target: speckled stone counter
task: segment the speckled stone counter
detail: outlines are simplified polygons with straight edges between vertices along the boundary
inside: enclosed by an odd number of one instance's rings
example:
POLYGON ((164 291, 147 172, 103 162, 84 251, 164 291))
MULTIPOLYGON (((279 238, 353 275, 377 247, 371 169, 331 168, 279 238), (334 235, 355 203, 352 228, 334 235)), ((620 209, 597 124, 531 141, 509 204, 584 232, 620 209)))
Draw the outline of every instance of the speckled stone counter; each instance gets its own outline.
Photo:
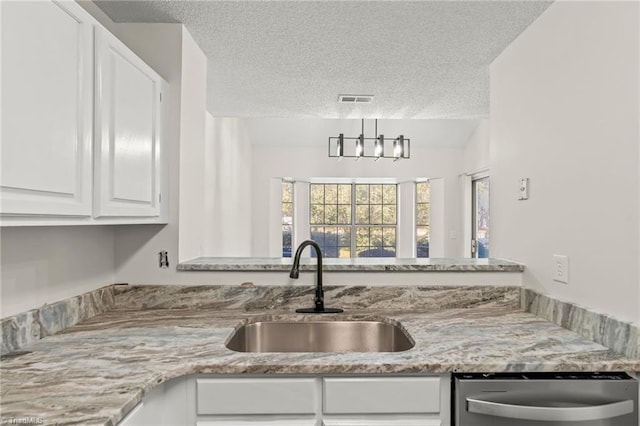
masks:
MULTIPOLYGON (((524 271, 524 265, 513 262, 499 259, 434 258, 368 258, 346 259, 324 258, 323 263, 323 271, 342 271, 365 272, 379 271, 396 272, 400 271, 405 272, 519 272, 524 271)), ((181 271, 287 271, 291 269, 292 258, 225 258, 203 257, 180 263, 176 268, 181 271)), ((300 271, 315 271, 315 259, 303 258, 301 260, 300 271)))
POLYGON ((398 321, 415 340, 415 347, 407 351, 392 353, 241 353, 229 350, 223 345, 234 329, 243 322, 265 319, 293 319, 302 321, 310 317, 293 313, 295 308, 310 306, 314 290, 309 287, 290 287, 272 288, 151 286, 115 288, 114 308, 71 327, 58 334, 46 337, 3 358, 0 368, 1 400, 0 410, 2 418, 41 417, 45 424, 114 425, 135 406, 153 386, 175 377, 201 373, 236 374, 442 373, 456 371, 639 371, 640 361, 623 356, 572 332, 520 310, 520 289, 499 287, 467 288, 435 287, 391 288, 341 287, 326 289, 327 306, 344 307, 345 314, 322 316, 326 320, 350 318, 398 321))

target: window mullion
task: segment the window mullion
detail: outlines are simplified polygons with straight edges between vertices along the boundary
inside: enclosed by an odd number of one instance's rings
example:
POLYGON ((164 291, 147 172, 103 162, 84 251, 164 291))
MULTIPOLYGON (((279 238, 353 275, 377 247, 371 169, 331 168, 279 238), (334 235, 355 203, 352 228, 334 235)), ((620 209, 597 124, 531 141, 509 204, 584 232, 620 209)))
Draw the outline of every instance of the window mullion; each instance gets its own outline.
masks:
POLYGON ((350 226, 351 234, 351 250, 350 257, 355 259, 356 255, 356 225, 355 227, 356 219, 356 196, 355 185, 353 182, 351 185, 351 222, 350 226))

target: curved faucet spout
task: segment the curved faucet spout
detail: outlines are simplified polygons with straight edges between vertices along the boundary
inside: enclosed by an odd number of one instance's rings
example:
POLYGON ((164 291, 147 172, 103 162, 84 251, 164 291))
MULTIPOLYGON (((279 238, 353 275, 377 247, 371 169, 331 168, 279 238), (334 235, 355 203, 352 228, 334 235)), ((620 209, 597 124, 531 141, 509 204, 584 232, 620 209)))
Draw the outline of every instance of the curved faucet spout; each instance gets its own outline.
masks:
POLYGON ((297 309, 296 312, 303 313, 336 313, 343 312, 343 310, 334 308, 333 309, 324 307, 324 295, 322 279, 322 253, 319 245, 314 240, 305 240, 300 244, 295 253, 292 268, 289 274, 290 278, 297 279, 299 276, 299 270, 300 258, 304 248, 310 245, 315 249, 317 261, 317 268, 316 288, 314 302, 314 308, 297 309))

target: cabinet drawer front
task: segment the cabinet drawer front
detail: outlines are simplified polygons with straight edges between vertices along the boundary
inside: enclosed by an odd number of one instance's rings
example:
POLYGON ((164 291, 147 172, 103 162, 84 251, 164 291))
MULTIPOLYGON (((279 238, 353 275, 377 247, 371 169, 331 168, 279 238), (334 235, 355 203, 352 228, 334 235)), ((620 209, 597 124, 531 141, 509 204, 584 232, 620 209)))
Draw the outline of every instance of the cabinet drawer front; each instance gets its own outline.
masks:
POLYGON ((358 419, 347 419, 343 420, 339 419, 328 419, 323 420, 322 426, 441 426, 442 424, 439 419, 387 419, 381 420, 369 417, 368 418, 358 419))
POLYGON ((235 419, 231 420, 225 417, 225 419, 215 420, 200 420, 196 422, 196 426, 316 426, 317 423, 315 418, 305 419, 286 420, 280 419, 251 419, 251 420, 235 419))
POLYGON ((400 377, 396 378, 324 378, 324 412, 329 413, 436 413, 440 411, 440 379, 436 377, 400 377))
POLYGON ((197 411, 199 415, 216 414, 313 414, 316 410, 316 387, 314 378, 302 379, 197 379, 197 411))

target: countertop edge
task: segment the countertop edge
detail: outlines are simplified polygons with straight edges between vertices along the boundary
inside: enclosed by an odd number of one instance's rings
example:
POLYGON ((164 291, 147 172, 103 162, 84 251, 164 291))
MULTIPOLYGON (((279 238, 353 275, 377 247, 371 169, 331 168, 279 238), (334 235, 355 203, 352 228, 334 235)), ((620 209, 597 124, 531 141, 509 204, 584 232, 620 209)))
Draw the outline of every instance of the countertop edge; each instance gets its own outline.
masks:
MULTIPOLYGON (((339 271, 344 272, 513 272, 520 273, 524 271, 524 265, 514 262, 497 259, 456 259, 444 258, 422 259, 397 259, 391 260, 378 260, 373 261, 368 259, 361 262, 347 262, 341 259, 333 262, 329 259, 324 259, 323 268, 325 272, 339 271)), ((176 268, 179 271, 229 271, 250 272, 287 271, 291 269, 292 262, 290 258, 197 258, 179 263, 176 268)), ((316 270, 315 262, 310 259, 303 259, 299 270, 306 271, 316 270)))

